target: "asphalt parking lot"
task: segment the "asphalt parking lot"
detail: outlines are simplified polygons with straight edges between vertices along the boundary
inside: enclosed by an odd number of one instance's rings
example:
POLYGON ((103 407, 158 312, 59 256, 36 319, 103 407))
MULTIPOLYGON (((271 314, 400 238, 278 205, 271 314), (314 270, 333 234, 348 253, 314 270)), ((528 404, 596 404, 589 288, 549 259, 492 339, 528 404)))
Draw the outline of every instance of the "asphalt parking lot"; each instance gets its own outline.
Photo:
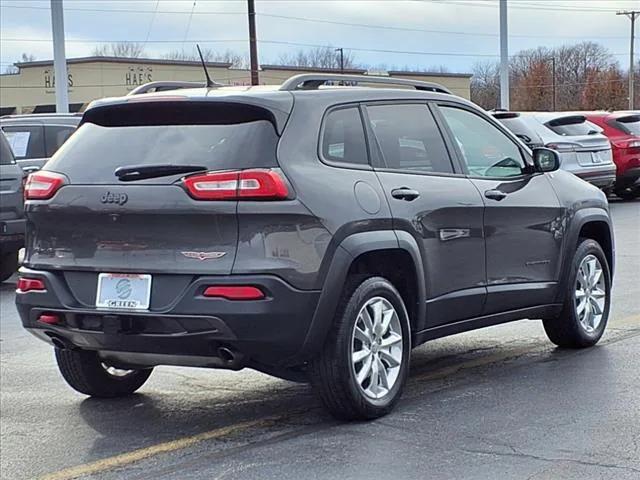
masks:
POLYGON ((7 281, 0 290, 0 451, 2 479, 49 478, 204 479, 403 478, 640 479, 640 271, 640 202, 611 202, 617 245, 617 267, 613 296, 613 311, 605 337, 597 347, 580 351, 558 350, 546 339, 540 322, 523 321, 434 341, 413 351, 410 382, 397 409, 387 417, 368 423, 339 423, 327 416, 308 386, 278 380, 253 371, 231 372, 166 367, 157 369, 140 393, 126 399, 104 401, 84 398, 67 387, 58 373, 51 349, 22 330, 13 303, 15 285, 7 281))

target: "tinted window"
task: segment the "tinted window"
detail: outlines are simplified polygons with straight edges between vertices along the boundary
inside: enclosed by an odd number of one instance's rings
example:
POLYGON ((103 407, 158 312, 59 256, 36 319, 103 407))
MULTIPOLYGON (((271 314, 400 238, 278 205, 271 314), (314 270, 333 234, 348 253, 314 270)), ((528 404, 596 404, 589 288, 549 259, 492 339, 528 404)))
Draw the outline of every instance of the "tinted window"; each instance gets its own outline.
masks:
POLYGON ((67 126, 45 126, 45 132, 46 154, 47 157, 51 157, 58 149, 70 136, 75 131, 75 127, 67 126))
POLYGON ((351 107, 332 111, 327 115, 322 141, 322 154, 325 159, 332 161, 364 165, 368 162, 364 131, 359 111, 357 107, 351 107))
POLYGON ((431 113, 426 105, 410 104, 403 105, 384 105, 367 107, 368 116, 379 148, 382 154, 385 164, 389 168, 422 172, 433 172, 452 173, 453 169, 443 140, 431 113))
POLYGON ((547 122, 545 125, 557 134, 563 136, 577 136, 586 135, 594 133, 598 133, 602 130, 590 122, 586 121, 585 117, 579 116, 575 116, 573 117, 566 117, 547 122))
POLYGON ((480 116, 465 110, 452 107, 440 107, 443 114, 454 136, 471 175, 494 177, 505 177, 521 175, 525 166, 520 149, 511 139, 488 121, 480 116))
POLYGON ((4 165, 11 164, 15 163, 15 161, 10 147, 6 139, 2 133, 0 133, 0 165, 4 165))
POLYGON ((45 158, 45 151, 43 126, 27 126, 9 125, 1 127, 4 132, 16 158, 19 159, 45 158))
MULTIPOLYGON (((205 166, 212 170, 277 166, 276 149, 278 138, 272 123, 265 119, 250 122, 227 125, 161 125, 105 127, 89 123, 83 124, 53 156, 47 165, 48 169, 64 173, 74 182, 110 183, 115 180, 114 171, 121 166, 156 164, 192 164, 205 166)), ((155 180, 162 183, 172 178, 155 180)))

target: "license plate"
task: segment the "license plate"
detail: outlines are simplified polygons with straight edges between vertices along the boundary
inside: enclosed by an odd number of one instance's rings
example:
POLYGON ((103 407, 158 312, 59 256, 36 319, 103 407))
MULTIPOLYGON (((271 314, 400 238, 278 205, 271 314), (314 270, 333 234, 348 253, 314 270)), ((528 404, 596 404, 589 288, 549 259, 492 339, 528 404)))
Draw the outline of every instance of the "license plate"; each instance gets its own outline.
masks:
POLYGON ((592 162, 595 163, 601 163, 605 160, 604 159, 600 154, 599 152, 593 152, 591 153, 592 157, 592 162))
POLYGON ((98 277, 97 293, 96 298, 96 307, 114 309, 142 310, 148 309, 150 301, 151 284, 152 276, 147 274, 100 273, 98 277))

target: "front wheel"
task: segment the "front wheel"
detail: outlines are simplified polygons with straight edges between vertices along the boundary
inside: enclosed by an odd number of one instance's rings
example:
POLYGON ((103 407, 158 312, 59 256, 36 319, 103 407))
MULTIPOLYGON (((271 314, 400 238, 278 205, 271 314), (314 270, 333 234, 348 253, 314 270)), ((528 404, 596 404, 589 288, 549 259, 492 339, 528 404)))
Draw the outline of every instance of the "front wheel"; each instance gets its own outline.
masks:
POLYGON ((545 320, 544 327, 549 339, 558 346, 572 348, 582 348, 595 345, 603 335, 608 319, 610 308, 611 278, 607 260, 602 248, 594 239, 581 239, 574 256, 566 288, 563 309, 558 318, 545 320))
POLYGON ((106 363, 98 356, 97 352, 82 350, 71 350, 55 348, 55 355, 60 372, 68 384, 77 391, 86 395, 105 398, 120 397, 130 395, 143 385, 150 376, 152 369, 132 370, 125 370, 116 368, 106 363))
POLYGON ((389 281, 380 277, 363 278, 355 277, 349 279, 338 307, 331 330, 321 353, 310 364, 311 381, 327 409, 337 418, 347 420, 360 420, 377 418, 391 411, 400 396, 407 379, 411 347, 408 315, 401 296, 389 281))

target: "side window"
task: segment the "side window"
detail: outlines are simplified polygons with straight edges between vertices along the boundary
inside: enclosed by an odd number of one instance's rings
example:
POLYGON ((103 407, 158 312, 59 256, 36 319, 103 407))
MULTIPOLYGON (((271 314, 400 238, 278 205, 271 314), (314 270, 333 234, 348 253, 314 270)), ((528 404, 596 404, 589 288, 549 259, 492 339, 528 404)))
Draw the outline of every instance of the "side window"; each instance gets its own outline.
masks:
POLYGON ((526 166, 519 147, 511 139, 489 122, 478 115, 459 108, 444 106, 439 107, 454 136, 470 174, 475 176, 498 177, 507 177, 523 175, 526 166))
POLYGON ((12 125, 2 127, 16 159, 20 160, 24 159, 41 158, 45 157, 44 139, 43 126, 24 126, 12 125))
POLYGON ((368 106, 367 111, 372 130, 387 168, 419 172, 430 172, 453 173, 453 168, 441 134, 430 111, 425 104, 397 104, 395 105, 378 105, 368 106))
POLYGON ((75 127, 67 126, 46 126, 45 129, 46 157, 51 157, 58 149, 71 135, 75 131, 75 127))
POLYGON ((344 163, 348 163, 360 165, 368 165, 368 158, 364 130, 359 110, 357 107, 349 107, 331 111, 326 118, 321 145, 322 155, 326 160, 344 163))

